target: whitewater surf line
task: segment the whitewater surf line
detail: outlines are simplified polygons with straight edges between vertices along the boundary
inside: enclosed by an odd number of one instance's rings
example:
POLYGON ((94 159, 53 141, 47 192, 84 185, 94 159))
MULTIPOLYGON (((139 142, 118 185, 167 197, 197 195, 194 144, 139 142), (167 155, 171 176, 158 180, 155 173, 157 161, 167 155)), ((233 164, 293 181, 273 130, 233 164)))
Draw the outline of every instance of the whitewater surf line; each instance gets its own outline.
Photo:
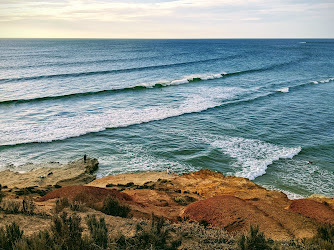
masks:
POLYGON ((240 137, 220 136, 221 137, 205 138, 201 139, 210 145, 215 148, 234 159, 236 160, 232 165, 238 168, 241 168, 241 171, 238 171, 235 175, 253 180, 256 178, 265 174, 268 166, 272 164, 280 159, 291 159, 300 153, 302 147, 297 147, 291 148, 273 144, 259 140, 253 139, 249 139, 240 137))
POLYGON ((195 96, 187 100, 183 104, 176 108, 168 107, 149 107, 142 109, 136 109, 130 110, 126 109, 120 110, 111 110, 104 113, 91 115, 76 119, 76 117, 67 117, 59 119, 46 121, 41 125, 42 131, 36 129, 25 125, 18 127, 10 127, 2 129, 0 136, 2 146, 14 146, 22 144, 48 142, 63 140, 88 134, 100 132, 109 129, 113 129, 152 122, 193 113, 200 113, 212 109, 224 107, 231 105, 236 105, 244 102, 248 102, 274 95, 278 92, 270 92, 258 95, 254 97, 235 100, 230 100, 243 93, 248 92, 253 89, 244 89, 229 87, 216 87, 211 89, 211 93, 203 92, 203 96, 195 96), (214 98, 220 98, 224 100, 218 102, 214 98), (27 134, 33 137, 24 138, 27 134), (20 134, 20 130, 25 134, 20 134))
MULTIPOLYGON (((75 98, 88 96, 108 94, 113 93, 117 93, 125 91, 143 90, 148 89, 160 88, 179 85, 196 82, 210 80, 242 74, 257 71, 255 70, 250 70, 246 71, 240 71, 228 73, 225 72, 221 73, 211 74, 207 73, 201 74, 196 74, 179 79, 170 81, 166 81, 153 83, 142 83, 134 86, 130 86, 125 88, 113 89, 109 89, 96 91, 92 91, 80 93, 73 93, 64 95, 40 97, 24 99, 20 99, 8 100, 0 101, 0 105, 5 105, 25 103, 45 101, 50 100, 54 100, 75 98)), ((275 91, 282 92, 289 92, 290 89, 307 86, 308 85, 323 83, 328 83, 334 80, 334 78, 323 79, 325 80, 312 81, 298 85, 277 89, 275 91)))
POLYGON ((240 57, 242 55, 235 55, 231 56, 223 57, 218 58, 202 60, 186 62, 158 65, 152 65, 148 66, 131 68, 119 69, 110 70, 94 71, 85 72, 69 73, 58 74, 48 75, 32 76, 28 77, 14 78, 0 79, 0 82, 6 83, 9 82, 14 82, 34 80, 45 79, 55 78, 78 77, 83 76, 100 75, 113 74, 131 72, 147 70, 163 69, 164 68, 177 67, 181 66, 208 62, 226 59, 231 59, 240 57))
POLYGON ((121 109, 115 109, 107 110, 101 113, 90 114, 66 117, 53 116, 43 121, 39 122, 38 126, 26 124, 21 124, 18 126, 8 126, 0 129, 0 144, 4 146, 6 145, 25 144, 35 142, 49 142, 59 140, 64 140, 72 137, 76 137, 91 133, 103 131, 107 129, 112 129, 151 122, 184 115, 184 114, 197 113, 221 105, 221 101, 233 98, 240 93, 248 90, 232 87, 215 87, 206 92, 202 91, 198 94, 194 94, 190 96, 176 107, 172 106, 151 106, 143 108, 130 108, 126 107, 121 109))
MULTIPOLYGON (((70 138, 82 136, 87 134, 100 132, 109 129, 115 129, 121 127, 128 127, 134 125, 142 124, 154 121, 158 121, 193 113, 200 113, 212 109, 226 107, 232 105, 238 105, 242 103, 246 103, 281 94, 290 93, 287 91, 282 91, 278 89, 254 96, 250 98, 246 98, 234 100, 228 100, 220 102, 219 103, 211 99, 203 99, 207 104, 203 106, 201 102, 197 103, 191 100, 186 101, 188 104, 175 108, 170 109, 161 107, 157 108, 153 108, 149 107, 145 109, 147 114, 149 114, 149 118, 143 120, 143 109, 135 109, 133 112, 129 111, 115 111, 110 117, 117 117, 121 112, 123 119, 117 119, 118 125, 105 124, 102 126, 95 126, 95 128, 87 128, 87 130, 81 131, 77 131, 73 134, 68 134, 64 136, 57 136, 41 139, 27 139, 23 141, 10 143, 3 142, 0 148, 10 146, 14 146, 31 143, 49 142, 68 139, 70 138), (123 116, 127 113, 128 115, 125 119, 123 116), (134 118, 131 122, 129 117, 134 118)), ((240 89, 235 93, 230 93, 230 89, 237 89, 239 88, 224 88, 227 96, 223 99, 232 99, 239 94, 251 89, 240 89)), ((92 121, 105 120, 109 115, 102 114, 103 119, 99 116, 94 115, 88 119, 92 121)), ((70 123, 73 123, 72 118, 62 118, 65 120, 65 124, 75 127, 78 125, 70 123)), ((49 136, 61 128, 54 127, 49 131, 45 131, 46 135, 49 136)), ((314 84, 315 80, 307 83, 287 88, 291 90, 298 87, 307 85, 314 84)), ((329 78, 327 79, 318 81, 316 82, 326 83, 334 80, 334 78, 329 78)), ((42 136, 39 132, 36 138, 42 136)), ((89 122, 85 120, 84 124, 89 124, 89 122)), ((9 130, 5 134, 11 134, 9 130)), ((2 139, 5 137, 0 135, 2 139)), ((140 88, 146 88, 145 86, 140 88)))
POLYGON ((124 88, 104 90, 87 92, 80 93, 76 93, 64 95, 54 96, 39 97, 27 99, 22 99, 10 100, 0 101, 0 105, 12 104, 17 103, 22 103, 37 102, 49 100, 54 100, 71 98, 87 96, 97 95, 127 91, 141 90, 174 86, 189 83, 203 81, 216 79, 221 78, 226 75, 229 75, 226 73, 219 73, 217 74, 206 74, 194 75, 186 77, 181 79, 169 81, 153 83, 142 83, 137 85, 124 88))
POLYGON ((24 103, 38 101, 51 100, 55 100, 63 98, 67 98, 87 96, 98 94, 105 94, 115 92, 134 90, 141 90, 147 88, 156 88, 169 86, 174 85, 187 84, 185 83, 200 81, 205 80, 209 80, 223 77, 227 77, 244 74, 258 72, 266 71, 267 70, 271 70, 275 68, 285 66, 296 62, 291 60, 290 62, 286 62, 281 64, 277 64, 271 65, 267 67, 262 68, 239 71, 228 73, 225 72, 216 74, 204 74, 189 76, 181 79, 163 82, 152 83, 144 83, 120 89, 114 89, 94 91, 79 93, 73 93, 64 95, 54 96, 39 97, 26 99, 22 99, 8 100, 0 101, 0 105, 3 104, 24 103))
MULTIPOLYGON (((131 72, 147 70, 162 69, 164 68, 175 67, 194 64, 220 60, 225 59, 231 59, 240 57, 242 55, 232 55, 234 56, 229 56, 221 58, 209 59, 196 61, 176 63, 173 64, 155 65, 140 67, 120 69, 111 70, 95 71, 86 72, 68 73, 49 75, 32 76, 30 77, 14 78, 0 79, 0 83, 16 82, 23 81, 55 78, 78 77, 83 76, 100 75, 113 74, 131 72)), ((302 58, 300 59, 291 61, 277 64, 275 64, 260 68, 241 71, 237 71, 232 73, 226 74, 231 76, 236 75, 248 73, 259 72, 270 70, 281 67, 290 65, 291 64, 299 62, 306 58, 302 58)))

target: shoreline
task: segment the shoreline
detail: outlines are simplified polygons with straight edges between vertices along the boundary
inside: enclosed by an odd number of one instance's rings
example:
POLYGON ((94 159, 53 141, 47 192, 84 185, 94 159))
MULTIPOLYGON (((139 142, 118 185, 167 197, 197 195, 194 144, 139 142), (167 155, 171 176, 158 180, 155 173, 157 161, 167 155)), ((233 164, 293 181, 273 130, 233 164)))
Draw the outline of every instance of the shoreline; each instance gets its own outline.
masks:
POLYGON ((31 169, 25 172, 18 172, 7 169, 0 172, 0 184, 9 188, 25 188, 31 186, 45 187, 59 185, 57 186, 67 185, 82 184, 96 179, 96 175, 94 173, 98 168, 98 160, 93 158, 88 158, 85 163, 83 159, 81 159, 63 164, 58 163, 60 162, 53 162, 37 164, 27 164, 31 169))
MULTIPOLYGON (((33 163, 29 162, 24 164, 18 165, 8 164, 4 170, 0 170, 0 185, 3 179, 17 178, 13 176, 25 175, 30 176, 36 179, 37 175, 43 176, 44 174, 46 177, 48 172, 52 172, 52 170, 66 168, 71 164, 75 163, 81 164, 80 159, 67 162, 59 162, 54 161, 42 163, 33 163), (6 174, 6 178, 1 178, 2 174, 6 174), (21 170, 25 168, 27 170, 21 170)), ((290 200, 302 199, 307 198, 314 195, 330 198, 332 197, 324 195, 323 194, 313 193, 309 195, 304 195, 295 193, 288 190, 285 190, 272 186, 257 184, 267 189, 284 193, 290 200)), ((103 176, 97 174, 98 168, 97 166, 96 170, 92 176, 87 176, 88 180, 100 179, 104 178, 108 176, 125 176, 133 174, 138 174, 142 173, 149 172, 165 173, 165 171, 157 170, 140 170, 125 172, 119 172, 114 174, 103 176)), ((180 175, 197 171, 199 170, 195 170, 188 172, 178 172, 174 174, 180 175)), ((86 172, 80 167, 76 170, 81 173, 86 172)), ((60 181, 62 178, 62 174, 60 174, 59 179, 60 181)), ((69 174, 75 176, 74 171, 69 174)), ((78 184, 84 184, 84 182, 79 181, 78 184)), ((97 164, 99 164, 98 159, 92 158, 97 161, 97 164)), ((249 180, 255 183, 257 183, 253 180, 249 180)), ((57 183, 53 183, 54 186, 57 183)), ((241 177, 247 179, 249 178, 241 177)), ((218 171, 216 172, 223 173, 218 171)), ((233 177, 233 175, 230 176, 233 177)))
MULTIPOLYGON (((11 186, 11 183, 17 183, 11 188, 22 188, 32 186, 36 186, 59 185, 87 184, 92 181, 106 178, 109 176, 123 176, 127 178, 133 175, 137 175, 144 179, 145 173, 161 173, 161 176, 168 179, 169 175, 165 175, 166 171, 161 171, 147 170, 127 172, 121 172, 105 176, 100 176, 97 174, 99 162, 97 158, 88 158, 87 164, 84 164, 83 159, 80 159, 62 163, 53 161, 42 163, 27 163, 20 165, 12 165, 14 164, 7 165, 7 169, 0 170, 0 184, 3 186, 11 186), (56 175, 48 176, 51 171, 52 174, 56 173, 56 175), (47 177, 49 178, 43 179, 37 177, 47 177), (27 182, 27 179, 31 179, 35 179, 27 182), (68 181, 68 184, 64 183, 68 181), (90 170, 86 169, 90 168, 90 170)), ((256 184, 268 190, 282 192, 291 200, 306 199, 313 196, 328 198, 334 198, 334 193, 332 197, 321 194, 315 193, 308 195, 302 195, 287 190, 283 190, 272 186, 256 184)), ((181 175, 187 173, 193 173, 191 172, 183 172, 181 173, 173 173, 176 175, 181 175)), ((256 183, 253 179, 249 181, 256 183)), ((248 180, 248 178, 240 177, 248 180)), ((214 171, 220 173, 224 174, 218 171, 214 171)), ((196 173, 196 170, 192 171, 196 173)))
POLYGON ((0 172, 0 182, 5 198, 5 205, 12 200, 18 202, 28 198, 36 203, 43 213, 50 214, 59 199, 66 198, 71 202, 75 202, 80 196, 80 203, 85 204, 90 208, 99 208, 108 194, 116 197, 124 204, 131 207, 131 215, 133 219, 150 219, 153 214, 173 222, 192 221, 205 221, 213 227, 222 228, 231 233, 241 233, 246 231, 250 225, 259 225, 260 230, 264 232, 266 236, 276 240, 285 240, 310 238, 315 235, 317 227, 323 223, 334 224, 334 197, 328 197, 316 195, 301 199, 291 200, 283 192, 267 189, 245 178, 226 175, 206 169, 179 175, 153 171, 121 174, 108 176, 97 179, 94 173, 98 168, 98 159, 87 158, 86 162, 82 159, 65 164, 54 163, 57 168, 50 168, 44 167, 21 174, 7 170, 0 172))

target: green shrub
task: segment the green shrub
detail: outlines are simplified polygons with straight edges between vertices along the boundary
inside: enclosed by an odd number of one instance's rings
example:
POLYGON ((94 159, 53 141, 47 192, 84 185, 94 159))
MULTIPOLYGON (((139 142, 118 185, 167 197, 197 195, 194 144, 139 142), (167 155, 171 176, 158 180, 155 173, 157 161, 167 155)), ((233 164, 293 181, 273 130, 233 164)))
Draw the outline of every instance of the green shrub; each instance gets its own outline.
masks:
POLYGON ((95 207, 95 198, 94 194, 87 192, 81 192, 75 196, 73 200, 75 202, 77 202, 86 205, 86 206, 94 209, 95 207))
POLYGON ((55 211, 57 214, 61 212, 64 208, 69 207, 70 204, 68 199, 66 197, 64 198, 59 199, 56 201, 55 210, 55 211))
POLYGON ((317 235, 311 239, 307 240, 305 240, 304 244, 307 245, 311 246, 315 249, 320 249, 333 250, 334 248, 334 226, 329 224, 327 224, 320 226, 317 230, 317 235))
POLYGON ((57 249, 57 246, 55 246, 54 242, 50 234, 47 230, 45 230, 29 237, 22 238, 21 240, 17 241, 14 247, 14 249, 23 250, 31 250, 50 249, 57 249))
POLYGON ((333 244, 334 247, 334 226, 329 224, 321 226, 320 226, 317 231, 318 231, 317 237, 325 241, 327 241, 333 244))
POLYGON ((205 220, 202 220, 198 223, 201 225, 205 228, 206 228, 211 224, 209 222, 205 220))
POLYGON ((9 250, 13 249, 14 244, 22 238, 23 232, 24 231, 21 231, 18 225, 14 222, 12 224, 8 225, 7 224, 4 228, 0 228, 0 249, 4 249, 9 250))
POLYGON ((67 217, 67 213, 63 212, 60 216, 57 216, 53 218, 53 223, 51 227, 51 231, 54 242, 62 248, 60 249, 79 249, 82 245, 82 239, 81 237, 83 229, 80 225, 81 219, 80 217, 74 214, 74 215, 67 217))
POLYGON ((182 222, 184 223, 172 224, 168 226, 175 235, 181 236, 183 240, 181 249, 236 249, 232 247, 235 242, 234 236, 230 235, 228 232, 223 229, 219 228, 205 227, 206 223, 202 222, 201 224, 197 222, 182 222))
MULTIPOLYGON (((63 212, 60 216, 54 217, 53 222, 50 229, 51 233, 46 230, 32 236, 19 239, 13 244, 13 249, 23 250, 28 250, 53 249, 57 250, 64 249, 68 250, 87 249, 95 250, 96 249, 104 249, 108 248, 108 233, 105 222, 103 218, 97 220, 95 216, 87 216, 87 223, 90 234, 90 237, 86 236, 82 238, 82 228, 80 225, 81 218, 75 215, 69 216, 63 212)), ((0 229, 0 242, 1 244, 2 235, 0 229)), ((3 248, 0 244, 0 249, 12 249, 12 248, 3 248)), ((5 234, 5 238, 8 239, 8 238, 5 234)))
POLYGON ((189 196, 176 196, 175 198, 174 196, 174 201, 181 205, 185 206, 197 200, 193 197, 189 196))
POLYGON ((7 213, 9 213, 16 214, 20 212, 21 208, 21 203, 20 201, 10 200, 4 200, 1 205, 2 209, 7 213))
POLYGON ((35 207, 36 207, 34 202, 30 199, 28 199, 24 198, 21 202, 21 200, 4 200, 1 205, 2 210, 6 213, 15 214, 22 213, 28 215, 33 215, 34 213, 35 207))
POLYGON ((84 204, 80 202, 76 201, 74 201, 74 202, 70 204, 70 208, 72 211, 76 211, 85 212, 87 210, 84 204))
POLYGON ((262 250, 271 249, 269 242, 265 237, 263 232, 259 232, 259 227, 257 226, 253 226, 251 225, 249 230, 248 235, 242 235, 238 242, 238 245, 241 250, 262 250))
POLYGON ((164 250, 172 250, 177 249, 181 245, 181 241, 178 237, 176 240, 172 240, 171 231, 165 225, 165 220, 159 217, 153 216, 151 224, 149 228, 144 228, 139 224, 137 224, 137 231, 135 236, 131 238, 126 238, 123 234, 116 240, 116 244, 119 249, 141 249, 164 250))
POLYGON ((180 196, 176 196, 178 197, 174 197, 174 201, 181 205, 186 206, 187 204, 187 203, 184 197, 180 196))
POLYGON ((108 197, 104 199, 103 203, 102 212, 109 215, 124 217, 127 217, 131 210, 129 206, 121 204, 118 199, 108 196, 108 197))
POLYGON ((91 238, 94 244, 98 246, 103 248, 107 248, 108 242, 108 231, 105 222, 104 218, 102 217, 98 220, 97 220, 95 215, 91 215, 90 217, 89 214, 86 218, 87 225, 90 233, 91 238))

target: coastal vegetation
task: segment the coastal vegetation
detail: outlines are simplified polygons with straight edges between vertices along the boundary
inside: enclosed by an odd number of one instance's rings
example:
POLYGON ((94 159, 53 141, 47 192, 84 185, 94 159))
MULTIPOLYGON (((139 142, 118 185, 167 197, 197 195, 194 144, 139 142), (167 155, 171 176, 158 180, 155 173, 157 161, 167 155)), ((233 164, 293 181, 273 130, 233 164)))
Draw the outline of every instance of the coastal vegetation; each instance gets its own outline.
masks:
POLYGON ((17 223, 13 223, 0 228, 0 249, 11 250, 66 249, 71 249, 75 250, 80 249, 150 249, 163 250, 199 248, 208 249, 233 249, 244 250, 249 249, 253 250, 288 249, 324 249, 329 250, 333 249, 334 229, 333 225, 325 225, 318 228, 318 232, 316 236, 310 239, 298 241, 275 241, 266 238, 257 226, 251 226, 249 232, 238 237, 232 235, 221 229, 206 227, 197 223, 184 222, 177 224, 171 223, 160 217, 152 216, 150 223, 142 221, 137 223, 135 235, 129 237, 119 232, 115 235, 108 231, 106 223, 103 217, 98 218, 94 215, 86 215, 85 220, 88 229, 86 234, 83 233, 83 223, 81 217, 75 213, 70 215, 63 211, 61 214, 53 217, 49 230, 43 230, 30 236, 25 236, 17 223))
MULTIPOLYGON (((90 171, 86 173, 87 163, 95 166, 96 161, 87 160, 85 164, 81 160, 65 165, 66 171, 59 169, 52 169, 52 174, 45 177, 42 183, 33 171, 22 174, 6 173, 14 178, 9 181, 1 175, 2 185, 0 191, 0 249, 160 249, 279 249, 334 249, 334 199, 317 195, 303 199, 291 200, 284 194, 278 191, 268 190, 244 178, 228 176, 205 169, 196 172, 177 175, 160 172, 131 173, 105 177, 91 181, 94 176, 90 171), (78 178, 72 170, 82 169, 78 178), (68 173, 74 174, 68 179, 68 173), (29 179, 25 185, 23 179, 29 179)), ((50 173, 51 169, 44 168, 42 173, 50 173)))
POLYGON ((122 205, 119 201, 118 199, 113 198, 109 196, 106 197, 103 202, 102 212, 109 215, 124 217, 127 217, 131 209, 130 208, 128 205, 122 205))

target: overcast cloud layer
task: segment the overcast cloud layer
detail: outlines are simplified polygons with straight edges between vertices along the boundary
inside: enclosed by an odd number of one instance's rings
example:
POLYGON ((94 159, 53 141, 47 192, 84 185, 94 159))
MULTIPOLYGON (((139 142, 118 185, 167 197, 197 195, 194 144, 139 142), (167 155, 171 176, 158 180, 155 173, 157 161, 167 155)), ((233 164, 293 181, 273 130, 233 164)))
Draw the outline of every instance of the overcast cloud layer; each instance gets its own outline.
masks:
POLYGON ((0 0, 0 37, 91 38, 334 38, 334 2, 326 0, 313 1, 305 0, 276 0, 272 1, 260 0, 158 0, 127 0, 123 1, 101 0, 43 0, 0 0))

